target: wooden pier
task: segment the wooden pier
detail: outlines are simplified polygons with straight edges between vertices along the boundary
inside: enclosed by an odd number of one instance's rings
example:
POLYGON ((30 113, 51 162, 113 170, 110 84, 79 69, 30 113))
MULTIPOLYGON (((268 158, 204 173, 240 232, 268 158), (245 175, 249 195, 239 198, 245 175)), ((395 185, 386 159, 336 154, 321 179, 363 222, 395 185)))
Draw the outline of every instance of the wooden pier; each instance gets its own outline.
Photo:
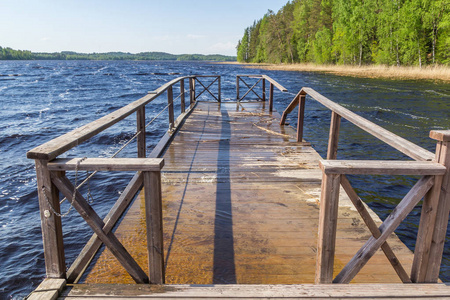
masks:
POLYGON ((273 110, 274 88, 285 89, 268 76, 237 76, 237 85, 242 80, 248 89, 236 102, 221 102, 219 76, 208 85, 200 81, 203 91, 212 94, 211 85, 218 83, 218 94, 209 102, 197 102, 196 81, 205 77, 183 77, 171 82, 112 116, 106 117, 30 151, 27 156, 36 160, 38 179, 54 196, 39 188, 48 279, 31 296, 49 300, 49 295, 60 295, 62 299, 83 298, 139 297, 158 298, 265 298, 337 298, 450 297, 450 287, 436 283, 448 219, 449 155, 446 148, 450 138, 449 131, 433 131, 431 137, 438 140, 437 156, 348 111, 311 89, 303 88, 282 115, 273 110), (58 155, 123 118, 137 111, 137 158, 129 159, 57 159, 58 155), (345 174, 373 174, 418 175, 422 177, 384 223, 358 198, 345 174), (103 222, 63 174, 68 170, 115 171, 133 170, 138 172, 103 222), (410 161, 336 161, 339 130, 339 120, 344 118, 415 159, 410 161), (95 233, 73 265, 65 272, 60 220, 59 213, 59 192, 73 199, 75 209, 84 217, 95 233), (332 110, 328 156, 324 161, 302 136, 306 94, 332 110), (169 114, 169 130, 149 156, 145 152, 145 106, 162 93, 167 93, 169 114), (392 233, 411 210, 424 196, 425 200, 415 255, 392 233), (182 107, 179 117, 175 120, 173 108, 173 85, 180 82, 182 107), (297 130, 285 125, 286 116, 299 105, 297 130), (189 79, 189 105, 185 104, 184 79, 189 79), (107 247, 95 261, 91 260, 103 242, 107 247), (260 101, 243 102, 250 92, 255 93, 260 101), (261 81, 264 93, 260 96, 252 89, 261 81), (130 203, 130 207, 113 234, 112 229, 130 203), (265 94, 266 80, 270 83, 268 103, 265 94), (88 272, 82 285, 78 282, 86 268, 88 272), (253 85, 243 80, 258 79, 253 85), (135 286, 134 282, 154 284, 135 286), (353 285, 330 284, 337 283, 357 283, 353 285))

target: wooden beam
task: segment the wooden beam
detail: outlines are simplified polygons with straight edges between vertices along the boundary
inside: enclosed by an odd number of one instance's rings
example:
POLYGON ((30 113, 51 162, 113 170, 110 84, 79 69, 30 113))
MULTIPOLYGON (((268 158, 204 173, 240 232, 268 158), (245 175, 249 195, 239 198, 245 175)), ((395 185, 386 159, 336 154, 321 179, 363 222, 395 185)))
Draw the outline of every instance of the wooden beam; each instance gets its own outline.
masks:
MULTIPOLYGON (((78 191, 76 191, 73 203, 73 207, 77 210, 86 222, 102 241, 105 245, 118 260, 127 271, 136 283, 148 283, 148 277, 141 268, 126 250, 116 237, 111 231, 107 233, 103 231, 105 225, 104 223, 97 214, 78 191)), ((74 187, 67 177, 60 177, 52 176, 52 180, 61 192, 63 194, 69 199, 73 198, 74 187)))
MULTIPOLYGON (((136 195, 139 192, 143 185, 142 173, 138 172, 133 177, 112 208, 103 220, 105 224, 102 229, 107 234, 113 229, 117 222, 125 211, 136 195)), ((86 244, 70 267, 67 273, 67 279, 68 283, 77 283, 82 274, 89 264, 103 243, 94 232, 87 244, 86 244)))
POLYGON ((286 92, 289 91, 280 84, 276 81, 270 77, 266 75, 264 75, 260 76, 264 79, 268 81, 276 87, 282 92, 286 92))
POLYGON ((55 158, 59 155, 78 145, 106 129, 130 115, 138 110, 138 109, 154 100, 158 96, 155 94, 148 94, 140 99, 113 112, 99 119, 56 138, 33 149, 27 152, 27 158, 36 159, 41 159, 49 161, 55 158))
POLYGON ((274 98, 273 100, 274 92, 274 86, 271 81, 269 88, 269 111, 272 112, 273 110, 273 104, 274 98))
MULTIPOLYGON (((197 78, 197 82, 201 85, 203 86, 204 90, 197 95, 197 98, 201 95, 206 91, 213 97, 214 97, 216 101, 220 102, 219 99, 208 89, 221 77, 217 76, 216 79, 211 82, 207 87, 197 78)), ((206 77, 212 77, 210 76, 203 76, 206 77)))
POLYGON ((329 160, 333 160, 337 159, 338 144, 341 119, 340 115, 339 115, 333 111, 331 117, 329 136, 327 154, 327 159, 329 160))
POLYGON ((169 119, 169 130, 172 130, 174 126, 174 114, 173 95, 173 90, 172 86, 171 86, 167 88, 168 109, 169 119))
POLYGON ((189 78, 190 94, 190 103, 191 105, 196 102, 195 87, 195 77, 191 77, 193 78, 189 78))
MULTIPOLYGON (((375 238, 379 238, 382 235, 378 227, 364 204, 353 188, 345 175, 341 175, 341 185, 347 194, 349 198, 360 215, 366 225, 372 234, 375 238)), ((412 282, 409 276, 405 270, 387 242, 386 242, 381 245, 381 248, 385 254, 391 264, 399 277, 403 283, 410 283, 412 282)))
POLYGON ((185 111, 185 101, 184 84, 184 80, 181 80, 180 83, 180 93, 181 109, 181 113, 184 113, 185 111))
POLYGON ((252 92, 259 98, 257 99, 263 100, 261 96, 260 96, 254 91, 254 87, 263 79, 259 78, 259 80, 250 87, 249 83, 248 85, 240 76, 240 80, 245 84, 248 89, 246 93, 242 96, 243 97, 237 100, 240 101, 244 99, 250 92, 252 92))
POLYGON ((339 202, 340 175, 336 174, 325 174, 324 172, 322 181, 320 201, 319 220, 316 269, 315 283, 318 284, 331 283, 333 279, 333 273, 336 235, 337 217, 339 202))
POLYGON ((163 231, 162 214, 161 178, 160 172, 143 172, 144 183, 145 205, 146 224, 147 234, 148 261, 149 265, 149 273, 150 283, 155 284, 164 284, 165 280, 164 269, 163 231))
POLYGON ((377 238, 372 236, 347 264, 336 277, 333 281, 335 283, 349 283, 356 275, 387 239, 404 219, 432 187, 434 183, 434 176, 424 176, 419 180, 385 220, 379 229, 382 234, 377 238))
POLYGON ((142 106, 141 108, 137 110, 136 115, 137 113, 137 132, 141 132, 140 133, 137 137, 137 147, 138 157, 141 158, 145 158, 146 156, 146 149, 145 118, 145 106, 142 106))
POLYGON ((306 96, 304 95, 299 95, 299 107, 298 111, 297 130, 297 142, 302 142, 303 140, 304 125, 305 109, 306 96))
POLYGON ((327 174, 342 174, 365 175, 443 175, 446 171, 445 167, 438 163, 425 161, 397 161, 367 160, 321 160, 319 163, 320 168, 327 174))
POLYGON ((51 161, 48 165, 49 170, 53 171, 72 170, 76 170, 78 164, 78 170, 81 171, 159 171, 164 165, 164 160, 160 158, 88 158, 79 163, 80 158, 62 158, 51 161))
MULTIPOLYGON (((37 180, 37 187, 39 199, 39 203, 43 241, 44 254, 45 262, 46 276, 50 278, 65 278, 66 276, 65 256, 62 230, 61 217, 52 212, 55 210, 59 215, 60 213, 59 193, 58 190, 51 180, 51 176, 48 167, 47 162, 42 160, 35 160, 37 180), (53 209, 49 206, 51 205, 53 209)), ((57 172, 56 176, 62 176, 61 172, 57 172)))
POLYGON ((438 141, 436 149, 436 161, 446 167, 447 171, 442 180, 442 184, 439 196, 439 201, 436 209, 437 211, 429 257, 430 257, 428 264, 427 274, 425 278, 425 282, 437 282, 439 275, 439 273, 446 236, 450 209, 450 130, 430 131, 430 137, 438 141))
POLYGON ((239 101, 240 99, 240 95, 239 97, 240 91, 240 77, 238 74, 236 77, 236 100, 239 101))
POLYGON ((360 116, 336 103, 332 101, 310 88, 305 87, 301 90, 309 95, 317 101, 357 126, 391 146, 414 159, 427 161, 428 160, 433 160, 434 154, 427 150, 393 133, 370 121, 360 116))

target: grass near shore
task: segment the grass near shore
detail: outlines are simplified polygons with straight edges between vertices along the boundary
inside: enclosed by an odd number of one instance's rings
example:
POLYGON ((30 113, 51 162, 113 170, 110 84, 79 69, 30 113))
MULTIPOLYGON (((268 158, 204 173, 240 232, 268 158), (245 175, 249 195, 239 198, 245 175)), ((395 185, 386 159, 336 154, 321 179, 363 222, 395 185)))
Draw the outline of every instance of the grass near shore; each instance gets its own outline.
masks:
POLYGON ((339 75, 348 76, 370 78, 377 78, 417 80, 428 80, 444 82, 450 82, 450 66, 428 66, 420 68, 418 67, 411 67, 383 66, 379 65, 367 66, 331 65, 301 64, 244 64, 249 68, 253 68, 269 70, 297 71, 314 72, 321 72, 339 75))

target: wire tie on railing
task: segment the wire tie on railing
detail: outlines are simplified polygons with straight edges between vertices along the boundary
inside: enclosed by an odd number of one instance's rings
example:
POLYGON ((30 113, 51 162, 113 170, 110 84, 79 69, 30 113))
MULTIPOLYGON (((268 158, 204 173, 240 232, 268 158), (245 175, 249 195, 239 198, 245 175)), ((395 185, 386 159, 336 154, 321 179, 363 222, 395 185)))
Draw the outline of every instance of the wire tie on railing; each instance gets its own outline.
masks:
MULTIPOLYGON (((70 201, 70 206, 66 213, 62 214, 58 213, 54 208, 49 199, 47 195, 45 186, 42 186, 42 192, 45 198, 50 209, 56 216, 61 217, 66 217, 70 212, 72 210, 74 201, 75 201, 76 193, 78 189, 77 184, 78 176, 78 172, 79 166, 83 161, 87 159, 87 157, 83 157, 77 161, 75 172, 75 179, 74 190, 71 202, 70 201)), ((90 189, 88 186, 88 199, 90 198, 92 202, 89 203, 93 203, 93 198, 90 191, 90 189)), ((65 198, 59 203, 61 203, 67 198, 65 198)))

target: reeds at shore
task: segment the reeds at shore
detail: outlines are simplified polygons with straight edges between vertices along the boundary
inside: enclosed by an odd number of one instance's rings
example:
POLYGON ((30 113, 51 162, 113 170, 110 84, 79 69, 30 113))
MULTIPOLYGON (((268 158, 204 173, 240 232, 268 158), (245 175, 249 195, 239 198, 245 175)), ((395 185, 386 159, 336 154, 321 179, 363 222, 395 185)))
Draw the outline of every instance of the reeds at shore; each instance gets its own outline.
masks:
POLYGON ((426 80, 450 82, 450 67, 441 65, 420 67, 414 66, 395 66, 373 65, 365 66, 335 65, 320 65, 308 63, 303 64, 243 64, 250 68, 255 68, 269 70, 296 71, 313 72, 321 72, 334 74, 338 75, 359 77, 372 78, 404 79, 411 80, 426 80))

